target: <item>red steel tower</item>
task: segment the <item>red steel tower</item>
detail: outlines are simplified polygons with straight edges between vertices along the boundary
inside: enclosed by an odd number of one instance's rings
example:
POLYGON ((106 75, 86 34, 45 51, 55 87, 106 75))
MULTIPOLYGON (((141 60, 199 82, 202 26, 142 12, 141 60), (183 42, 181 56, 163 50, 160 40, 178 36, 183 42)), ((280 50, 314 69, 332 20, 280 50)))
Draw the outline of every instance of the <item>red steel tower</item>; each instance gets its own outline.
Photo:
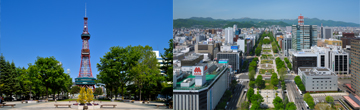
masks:
POLYGON ((298 16, 298 25, 304 25, 304 18, 300 13, 300 16, 298 16))
POLYGON ((88 87, 93 87, 93 90, 95 90, 95 79, 92 74, 90 59, 90 53, 89 44, 88 40, 90 39, 90 35, 88 31, 88 26, 87 22, 88 18, 86 16, 86 11, 85 9, 84 26, 83 31, 81 35, 82 42, 83 42, 82 46, 81 55, 81 61, 79 73, 78 78, 75 79, 75 84, 79 86, 88 87))

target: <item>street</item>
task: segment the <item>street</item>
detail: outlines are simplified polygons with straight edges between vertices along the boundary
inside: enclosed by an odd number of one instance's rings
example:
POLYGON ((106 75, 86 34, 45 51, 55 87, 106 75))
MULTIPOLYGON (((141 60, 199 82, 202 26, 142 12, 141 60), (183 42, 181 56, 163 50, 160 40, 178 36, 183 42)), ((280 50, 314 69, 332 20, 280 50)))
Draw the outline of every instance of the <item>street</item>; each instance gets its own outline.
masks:
POLYGON ((305 110, 306 110, 306 107, 304 103, 303 96, 299 94, 299 93, 296 88, 296 84, 293 82, 287 82, 286 85, 287 90, 289 93, 289 102, 291 102, 296 101, 293 103, 295 103, 298 109, 298 110, 302 110, 302 107, 305 110))
POLYGON ((242 94, 245 87, 246 84, 247 86, 247 82, 241 82, 243 83, 238 83, 234 91, 236 92, 234 93, 232 98, 230 99, 229 104, 228 104, 226 109, 231 110, 238 108, 236 107, 238 103, 239 100, 237 99, 242 98, 240 97, 244 95, 242 94))

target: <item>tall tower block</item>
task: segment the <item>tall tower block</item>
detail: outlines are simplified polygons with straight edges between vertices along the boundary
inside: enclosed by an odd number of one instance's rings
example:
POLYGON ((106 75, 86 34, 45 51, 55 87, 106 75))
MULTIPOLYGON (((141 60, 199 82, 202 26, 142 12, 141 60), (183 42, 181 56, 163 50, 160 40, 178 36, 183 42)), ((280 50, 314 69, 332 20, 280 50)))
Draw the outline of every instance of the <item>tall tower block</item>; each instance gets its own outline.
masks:
POLYGON ((304 25, 304 18, 300 13, 300 16, 298 16, 298 25, 304 25))
POLYGON ((80 65, 79 74, 78 76, 75 80, 75 84, 79 86, 86 87, 93 87, 93 90, 95 90, 95 79, 92 74, 92 72, 90 60, 90 54, 89 43, 90 35, 88 31, 88 25, 87 21, 88 19, 86 16, 86 8, 85 10, 84 25, 82 34, 81 35, 82 42, 81 57, 81 61, 80 65))

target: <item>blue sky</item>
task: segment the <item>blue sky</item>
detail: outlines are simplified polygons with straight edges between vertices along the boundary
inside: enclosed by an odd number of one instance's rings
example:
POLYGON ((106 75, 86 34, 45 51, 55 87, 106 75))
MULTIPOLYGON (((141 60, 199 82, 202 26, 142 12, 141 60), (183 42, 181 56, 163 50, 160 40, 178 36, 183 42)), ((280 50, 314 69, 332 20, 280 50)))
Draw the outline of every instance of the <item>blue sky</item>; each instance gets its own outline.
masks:
POLYGON ((102 56, 113 46, 120 46, 125 47, 129 45, 147 45, 152 46, 154 50, 158 50, 163 54, 164 48, 168 48, 168 42, 172 37, 172 0, 157 0, 153 1, 143 0, 107 0, 105 1, 93 0, 19 0, 1 0, 1 51, 7 60, 14 61, 14 65, 27 68, 28 63, 34 63, 37 56, 44 57, 54 56, 57 60, 62 62, 65 72, 69 68, 71 72, 70 76, 74 79, 78 76, 80 66, 81 56, 80 52, 82 45, 81 35, 83 28, 83 18, 85 14, 85 1, 87 5, 87 12, 89 31, 91 37, 89 41, 91 56, 92 71, 94 77, 99 73, 96 66, 102 56))
POLYGON ((247 17, 253 18, 266 19, 296 19, 301 13, 304 17, 313 18, 317 18, 327 20, 331 20, 349 22, 356 23, 360 24, 360 0, 275 0, 277 1, 269 0, 209 0, 173 0, 173 19, 183 18, 198 17, 210 17, 218 19, 227 19, 247 17))

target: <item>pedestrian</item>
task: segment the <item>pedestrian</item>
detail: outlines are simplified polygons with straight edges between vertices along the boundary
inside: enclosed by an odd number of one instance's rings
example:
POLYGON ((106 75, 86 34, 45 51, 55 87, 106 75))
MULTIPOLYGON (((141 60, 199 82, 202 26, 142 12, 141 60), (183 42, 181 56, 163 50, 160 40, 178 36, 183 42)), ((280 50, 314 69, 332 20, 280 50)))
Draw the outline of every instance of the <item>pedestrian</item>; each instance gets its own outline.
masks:
POLYGON ((2 104, 2 97, 0 95, 0 104, 2 104))

